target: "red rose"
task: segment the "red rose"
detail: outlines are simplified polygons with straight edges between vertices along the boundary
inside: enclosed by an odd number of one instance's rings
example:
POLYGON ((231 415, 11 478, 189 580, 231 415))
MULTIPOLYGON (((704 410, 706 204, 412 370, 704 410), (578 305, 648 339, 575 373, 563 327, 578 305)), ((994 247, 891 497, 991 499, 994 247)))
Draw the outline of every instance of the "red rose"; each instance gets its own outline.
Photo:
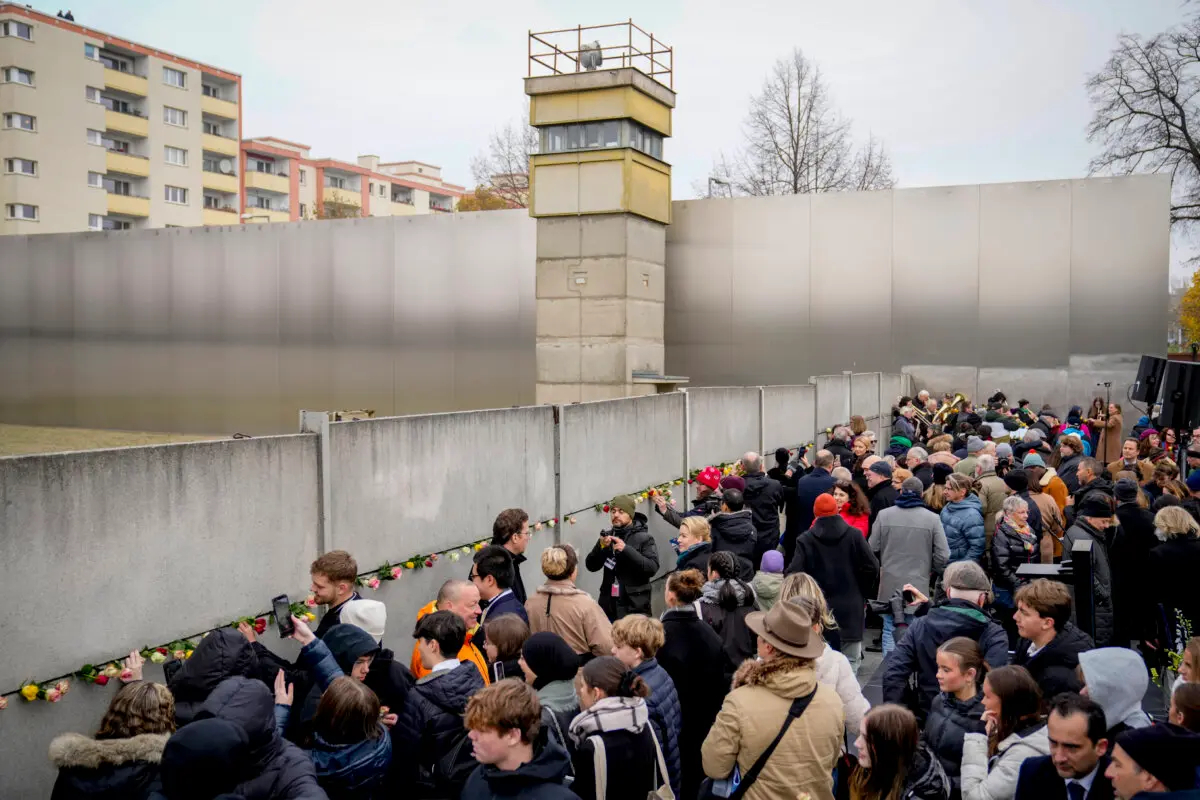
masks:
POLYGON ((105 686, 109 680, 107 676, 101 674, 94 677, 94 682, 96 685, 105 686))
POLYGON ((163 655, 167 655, 169 652, 167 648, 165 647, 159 647, 155 649, 159 653, 163 655))
POLYGON ((432 559, 427 559, 425 562, 425 566, 428 567, 432 567, 433 563, 432 559))
POLYGON ((610 507, 607 503, 603 506, 603 510, 605 513, 609 513, 610 509, 610 507))

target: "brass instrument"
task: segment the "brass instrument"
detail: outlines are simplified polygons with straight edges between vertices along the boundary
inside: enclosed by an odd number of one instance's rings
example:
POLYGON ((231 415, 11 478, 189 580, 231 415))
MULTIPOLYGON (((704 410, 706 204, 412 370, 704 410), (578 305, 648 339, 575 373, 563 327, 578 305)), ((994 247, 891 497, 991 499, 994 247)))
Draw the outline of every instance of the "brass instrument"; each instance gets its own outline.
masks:
POLYGON ((944 403, 935 413, 933 417, 933 423, 939 425, 944 425, 946 418, 953 412, 961 410, 961 408, 969 399, 960 392, 955 394, 950 401, 944 403))

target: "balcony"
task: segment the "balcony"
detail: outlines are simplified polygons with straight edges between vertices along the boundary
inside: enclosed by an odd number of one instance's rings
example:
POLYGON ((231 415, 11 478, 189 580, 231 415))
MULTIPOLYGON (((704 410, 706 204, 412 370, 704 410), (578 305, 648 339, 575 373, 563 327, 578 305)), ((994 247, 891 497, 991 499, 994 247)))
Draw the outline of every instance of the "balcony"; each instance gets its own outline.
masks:
POLYGON ((122 194, 107 193, 107 214, 116 214, 135 217, 148 217, 150 212, 150 202, 148 198, 122 194))
POLYGON ((146 78, 130 73, 123 72, 106 67, 104 71, 106 88, 145 98, 148 93, 148 82, 146 78))
POLYGON ((203 188, 226 193, 237 193, 240 189, 237 175, 230 175, 205 170, 202 174, 202 184, 203 188))
POLYGON ((106 152, 106 172, 123 174, 138 177, 148 177, 150 169, 148 158, 115 152, 110 150, 106 152))
POLYGON ((392 201, 390 204, 390 212, 391 216, 400 216, 415 215, 419 213, 415 207, 411 202, 404 202, 392 201))
POLYGON ((204 208, 202 215, 202 224, 207 226, 210 225, 236 225, 240 223, 240 219, 236 210, 232 209, 220 209, 204 208))
POLYGON ((285 195, 289 193, 289 177, 285 175, 280 175, 248 169, 245 173, 245 183, 246 187, 285 195))
POLYGON ((203 95, 201 106, 203 113, 212 115, 223 119, 236 120, 238 117, 238 105, 235 103, 206 95, 203 95))
POLYGON ((144 117, 106 109, 105 116, 106 130, 140 137, 148 137, 148 120, 144 117))
POLYGON ((360 208, 362 204, 361 196, 359 192, 355 190, 334 188, 327 186, 323 188, 322 197, 322 202, 327 204, 342 205, 360 208))
POLYGON ((202 146, 204 150, 234 157, 238 156, 239 146, 238 140, 222 136, 206 133, 202 133, 202 146))
POLYGON ((290 222, 290 212, 286 211, 275 210, 251 207, 247 207, 244 213, 245 218, 244 223, 249 224, 268 222, 290 222))

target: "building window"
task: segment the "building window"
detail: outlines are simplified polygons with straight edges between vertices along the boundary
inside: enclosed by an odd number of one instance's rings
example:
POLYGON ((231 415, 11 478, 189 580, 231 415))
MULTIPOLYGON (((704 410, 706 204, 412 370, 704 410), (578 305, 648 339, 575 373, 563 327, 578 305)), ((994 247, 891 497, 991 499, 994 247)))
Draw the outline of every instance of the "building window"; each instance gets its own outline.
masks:
POLYGON ((307 170, 301 169, 299 171, 299 185, 307 185, 307 170))
POLYGON ((6 215, 8 219, 17 220, 27 220, 36 221, 38 218, 38 207, 34 205, 15 203, 6 205, 6 215))
POLYGON ((168 106, 163 106, 164 118, 164 123, 175 126, 186 127, 187 121, 187 112, 180 109, 168 106))
POLYGON ((540 129, 540 152, 549 153, 629 147, 661 160, 663 136, 655 131, 630 120, 608 121, 549 126, 540 129))
POLYGON ((203 132, 207 134, 218 136, 223 136, 222 130, 220 124, 207 121, 203 121, 203 132))
POLYGON ((165 84, 179 88, 186 88, 186 73, 180 70, 173 69, 169 67, 163 66, 163 81, 165 84))
POLYGON ((84 51, 85 53, 85 58, 92 60, 99 61, 100 59, 100 49, 95 45, 89 43, 85 43, 84 51))
POLYGON ((101 138, 101 145, 105 147, 109 151, 122 154, 129 154, 131 149, 129 142, 118 140, 105 136, 101 138))
POLYGON ((87 140, 88 144, 104 146, 104 139, 103 132, 92 129, 87 129, 87 140))
POLYGON ((107 193, 124 196, 134 196, 132 192, 132 185, 130 181, 107 178, 102 179, 107 193))
POLYGON ((378 188, 378 193, 381 198, 387 196, 387 186, 381 183, 378 188))
POLYGON ((103 230, 104 226, 104 217, 101 215, 93 214, 89 214, 88 219, 88 228, 91 230, 103 230))
POLYGON ((13 20, 0 23, 0 30, 2 30, 4 36, 13 37, 31 41, 32 39, 32 27, 28 24, 13 20))
POLYGON ((268 174, 275 174, 275 166, 273 162, 259 159, 251 157, 247 159, 247 170, 268 174))
POLYGON ((15 83, 31 86, 34 84, 34 72, 30 70, 17 67, 4 67, 3 72, 4 82, 15 83))
POLYGON ((104 188, 104 176, 102 173, 94 172, 88 172, 88 186, 94 188, 104 188))
POLYGON ((218 99, 221 99, 220 89, 218 87, 207 84, 202 84, 202 95, 218 99))
POLYGON ((108 109, 115 112, 137 116, 141 116, 140 112, 126 101, 102 95, 99 102, 108 109))
POLYGON ((395 186, 392 193, 391 202, 413 205, 413 196, 412 189, 408 187, 395 186))
POLYGON ((132 65, 129 60, 100 50, 99 59, 106 68, 125 73, 132 73, 132 65))
POLYGON ((342 177, 327 175, 325 177, 325 188, 346 189, 346 180, 342 177))
POLYGON ((187 204, 188 190, 185 188, 167 185, 165 187, 165 198, 166 202, 176 204, 187 204))
POLYGON ((307 208, 306 204, 301 203, 299 206, 299 216, 304 219, 307 215, 307 208))
POLYGON ((37 162, 32 160, 20 158, 7 158, 5 161, 5 173, 20 174, 32 176, 37 176, 37 162))
POLYGON ((131 229, 131 223, 128 221, 115 220, 107 218, 103 219, 103 229, 107 231, 122 231, 131 229))
POLYGON ((34 131, 36 128, 36 121, 34 116, 18 113, 6 113, 4 116, 4 127, 8 129, 17 129, 29 131, 34 131))
POLYGON ((187 166, 187 150, 170 146, 165 146, 164 151, 164 160, 169 164, 183 166, 187 166))
POLYGON ((101 90, 97 87, 87 86, 85 89, 85 97, 87 101, 95 103, 102 103, 101 94, 101 90))

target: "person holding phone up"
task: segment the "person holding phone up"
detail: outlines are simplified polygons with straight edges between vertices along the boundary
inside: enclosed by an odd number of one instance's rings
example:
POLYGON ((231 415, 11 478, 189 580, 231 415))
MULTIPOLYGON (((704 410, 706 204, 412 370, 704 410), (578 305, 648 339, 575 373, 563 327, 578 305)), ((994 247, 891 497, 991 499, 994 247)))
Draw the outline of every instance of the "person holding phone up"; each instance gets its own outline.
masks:
POLYGON ((612 528, 603 532, 585 560, 585 566, 591 572, 604 571, 598 602, 611 622, 634 613, 651 615, 651 581, 659 569, 659 559, 655 542, 648 530, 646 515, 636 511, 635 499, 625 494, 614 498, 610 503, 612 528))

